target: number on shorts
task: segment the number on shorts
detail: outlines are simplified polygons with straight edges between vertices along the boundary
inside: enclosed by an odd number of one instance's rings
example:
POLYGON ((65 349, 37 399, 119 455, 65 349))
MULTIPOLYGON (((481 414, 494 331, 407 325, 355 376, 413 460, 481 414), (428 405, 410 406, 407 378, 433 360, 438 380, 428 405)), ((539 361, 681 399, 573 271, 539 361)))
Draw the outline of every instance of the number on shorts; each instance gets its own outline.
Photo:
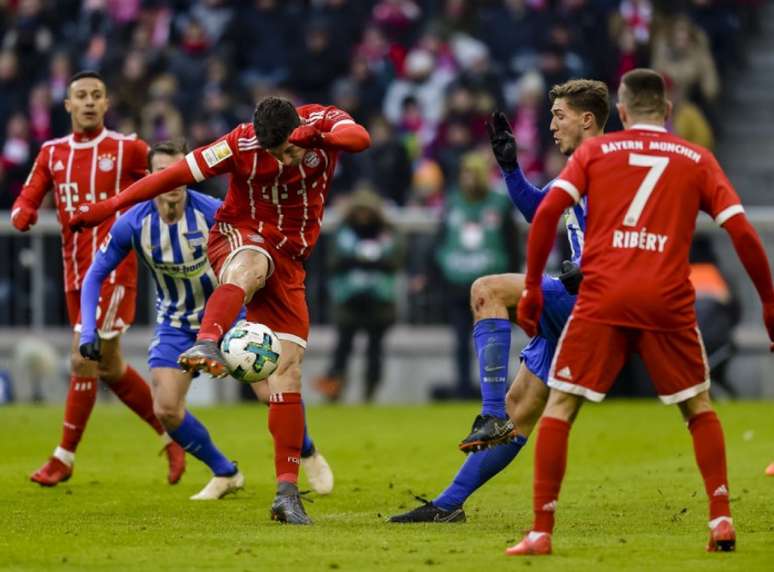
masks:
POLYGON ((643 211, 658 181, 664 172, 668 164, 670 159, 666 157, 629 153, 629 165, 637 167, 648 167, 649 170, 639 187, 624 217, 624 226, 636 226, 643 211))

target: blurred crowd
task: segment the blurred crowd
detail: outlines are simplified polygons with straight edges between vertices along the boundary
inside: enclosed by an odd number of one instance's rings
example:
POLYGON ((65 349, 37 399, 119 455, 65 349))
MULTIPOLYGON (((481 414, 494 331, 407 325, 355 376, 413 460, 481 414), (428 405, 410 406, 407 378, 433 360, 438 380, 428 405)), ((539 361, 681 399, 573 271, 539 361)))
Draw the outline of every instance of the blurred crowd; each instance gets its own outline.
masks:
MULTIPOLYGON (((537 183, 551 177, 563 164, 548 133, 546 89, 571 77, 586 76, 605 80, 614 90, 622 74, 635 66, 650 65, 666 74, 677 106, 673 129, 711 148, 717 127, 715 108, 728 74, 744 65, 744 41, 754 31, 759 0, 106 0, 0 0, 0 208, 8 208, 19 190, 42 141, 67 133, 70 124, 62 106, 68 77, 79 69, 99 70, 107 79, 113 102, 107 125, 122 132, 135 132, 150 142, 182 135, 194 146, 210 141, 251 116, 253 103, 264 94, 281 92, 301 102, 333 103, 349 111, 372 132, 373 148, 362 156, 345 158, 337 174, 334 193, 346 193, 364 178, 389 203, 442 207, 449 189, 455 186, 461 156, 487 143, 483 121, 494 108, 505 109, 515 126, 523 169, 537 183)), ((222 193, 222 182, 206 190, 222 193)))

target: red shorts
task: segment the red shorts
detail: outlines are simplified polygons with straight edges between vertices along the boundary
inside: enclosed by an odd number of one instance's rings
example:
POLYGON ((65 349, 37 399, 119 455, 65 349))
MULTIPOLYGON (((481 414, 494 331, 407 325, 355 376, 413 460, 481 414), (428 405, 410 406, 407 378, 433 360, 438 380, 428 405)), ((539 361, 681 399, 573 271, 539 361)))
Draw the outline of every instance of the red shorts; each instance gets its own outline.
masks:
MULTIPOLYGON (((136 288, 118 284, 110 284, 106 282, 102 285, 97 311, 97 327, 101 338, 106 339, 114 338, 127 330, 132 324, 135 318, 136 302, 136 288)), ((66 298, 69 321, 76 332, 81 332, 81 324, 80 305, 81 291, 66 291, 66 298)))
POLYGON ((208 243, 208 256, 210 263, 218 278, 222 283, 222 272, 232 258, 239 252, 245 250, 259 251, 269 259, 269 273, 264 287, 255 294, 247 306, 247 317, 249 321, 265 324, 275 332, 279 339, 293 342, 305 348, 309 330, 309 316, 305 293, 305 271, 301 261, 290 257, 276 248, 253 228, 237 227, 224 223, 216 223, 210 231, 208 243))
POLYGON ((710 383, 708 362, 698 327, 674 331, 656 331, 614 326, 571 317, 568 321, 558 343, 549 374, 548 386, 598 402, 603 400, 630 354, 636 352, 641 356, 660 399, 667 404, 679 403, 709 389, 710 383))

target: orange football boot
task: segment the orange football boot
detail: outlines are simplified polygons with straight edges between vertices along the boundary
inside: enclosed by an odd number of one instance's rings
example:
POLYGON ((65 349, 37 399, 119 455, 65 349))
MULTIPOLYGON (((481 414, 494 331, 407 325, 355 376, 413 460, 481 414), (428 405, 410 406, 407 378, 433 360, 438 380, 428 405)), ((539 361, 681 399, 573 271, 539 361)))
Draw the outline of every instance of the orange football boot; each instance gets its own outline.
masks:
POLYGON ((30 476, 30 480, 37 483, 42 486, 51 487, 55 486, 61 482, 67 481, 72 475, 73 467, 68 465, 56 457, 52 456, 48 460, 43 466, 30 476))
POLYGON ((505 554, 509 556, 529 556, 548 555, 552 553, 551 538, 551 534, 531 531, 515 546, 506 549, 505 554))

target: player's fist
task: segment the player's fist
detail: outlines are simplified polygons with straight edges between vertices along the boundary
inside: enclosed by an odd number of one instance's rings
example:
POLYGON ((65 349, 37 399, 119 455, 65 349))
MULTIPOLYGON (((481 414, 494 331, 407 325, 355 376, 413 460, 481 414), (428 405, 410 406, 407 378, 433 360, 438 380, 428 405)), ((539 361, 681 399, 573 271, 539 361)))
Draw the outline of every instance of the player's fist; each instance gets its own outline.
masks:
POLYGON ((11 214, 11 222, 16 229, 23 232, 27 231, 37 222, 38 216, 37 210, 28 204, 24 199, 19 198, 13 203, 11 214))
POLYGON ((83 333, 82 332, 79 349, 81 356, 89 360, 100 362, 101 356, 100 339, 96 331, 94 331, 89 334, 83 333))
POLYGON ((86 203, 79 206, 77 212, 70 218, 68 223, 69 229, 73 232, 79 232, 84 229, 97 226, 102 222, 116 213, 117 209, 110 200, 94 203, 86 203))
POLYGON ((542 311, 543 303, 543 295, 541 287, 539 285, 535 287, 528 287, 524 290, 518 305, 517 312, 517 321, 519 325, 529 337, 537 336, 539 320, 542 311))
POLYGON ((774 352, 774 302, 763 303, 763 315, 764 323, 766 327, 768 334, 770 342, 770 351, 774 352))
POLYGON ((306 148, 319 148, 323 147, 324 141, 323 134, 315 128, 311 126, 299 126, 292 132, 288 140, 288 142, 299 147, 306 148))
POLYGON ((510 125, 506 116, 502 111, 496 111, 491 114, 490 119, 486 123, 492 149, 496 160, 503 171, 509 172, 513 171, 518 167, 517 148, 517 144, 510 125))

